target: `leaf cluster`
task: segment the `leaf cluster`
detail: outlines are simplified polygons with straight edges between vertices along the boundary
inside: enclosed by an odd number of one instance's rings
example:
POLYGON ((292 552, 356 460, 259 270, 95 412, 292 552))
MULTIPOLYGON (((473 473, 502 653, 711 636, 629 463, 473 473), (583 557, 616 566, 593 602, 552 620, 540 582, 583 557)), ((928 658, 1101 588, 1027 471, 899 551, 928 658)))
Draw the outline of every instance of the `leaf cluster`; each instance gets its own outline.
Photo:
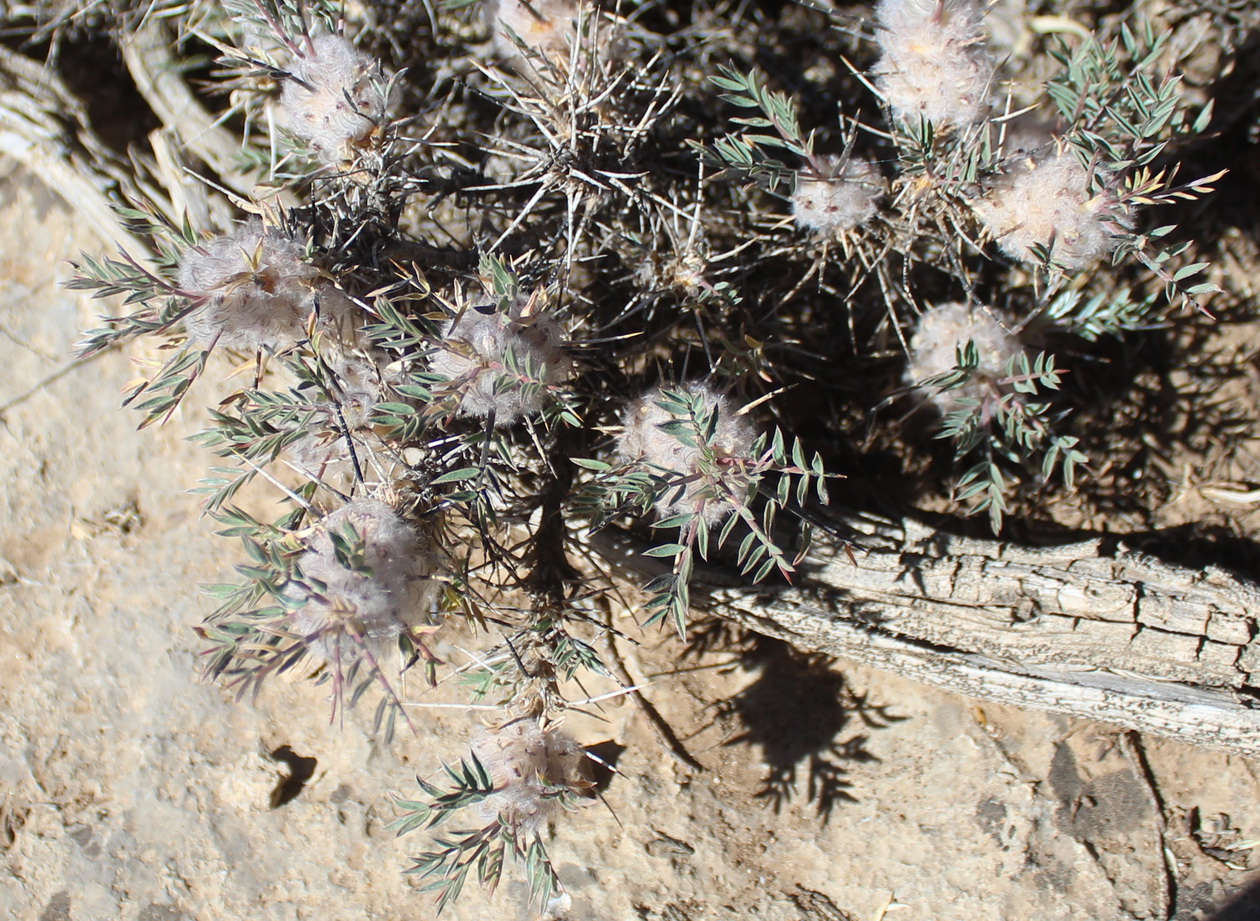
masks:
MULTIPOLYGON (((407 872, 421 878, 421 891, 434 893, 437 897, 435 909, 439 913, 458 897, 472 871, 480 885, 491 893, 499 883, 507 858, 523 864, 532 903, 545 905, 560 886, 541 838, 536 834, 526 835, 495 820, 480 828, 452 831, 434 838, 435 849, 416 856, 407 872)), ((443 765, 451 787, 444 790, 418 777, 417 781, 428 800, 395 800, 401 816, 388 826, 400 835, 416 830, 438 828, 455 812, 483 802, 496 792, 491 776, 474 753, 457 766, 443 765)), ((556 795, 564 796, 564 788, 556 787, 556 795)))
POLYGON ((1076 469, 1088 460, 1077 448, 1079 438, 1054 432, 1052 403, 1040 398, 1046 391, 1058 391, 1062 377, 1052 354, 1043 351, 1031 359, 1025 351, 1009 360, 1005 375, 991 381, 979 373, 979 356, 975 341, 969 341, 959 349, 955 368, 920 385, 943 392, 968 388, 967 395, 956 398, 962 407, 945 415, 937 437, 953 441, 956 461, 971 462, 954 489, 957 501, 968 504, 973 512, 987 512, 994 532, 1000 531, 1007 508, 1007 494, 1012 484, 1010 476, 1002 471, 1007 462, 1017 470, 1026 468, 1031 458, 1040 457, 1040 475, 1047 480, 1058 473, 1067 489, 1073 488, 1076 469))

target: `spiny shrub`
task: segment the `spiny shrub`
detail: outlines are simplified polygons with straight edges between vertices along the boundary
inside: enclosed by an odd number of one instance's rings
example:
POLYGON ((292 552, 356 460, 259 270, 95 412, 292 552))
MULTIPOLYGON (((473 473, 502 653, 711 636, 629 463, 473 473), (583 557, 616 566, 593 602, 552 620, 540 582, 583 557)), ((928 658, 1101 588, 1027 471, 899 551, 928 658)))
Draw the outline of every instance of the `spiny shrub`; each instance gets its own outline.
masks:
MULTIPOLYGON (((1183 183, 1175 177, 1176 145, 1205 131, 1211 112, 1190 113, 1179 97, 1179 49, 1139 11, 1103 39, 1039 37, 1010 56, 991 49, 982 0, 887 0, 830 14, 808 3, 761 20, 755 48, 719 4, 647 4, 622 18, 570 0, 410 5, 407 29, 371 6, 283 0, 195 1, 163 12, 198 48, 210 41, 221 54, 204 102, 220 125, 240 128, 240 188, 258 184, 251 202, 206 185, 198 208, 181 212, 187 189, 119 210, 125 231, 152 244, 146 258, 84 259, 74 285, 127 305, 86 335, 85 355, 143 336, 163 345, 125 397, 151 423, 170 417, 226 349, 249 354, 195 439, 213 456, 196 492, 223 534, 242 542, 238 581, 209 588, 218 605, 201 626, 207 674, 248 697, 277 675, 297 671, 329 686, 336 710, 373 697, 385 739, 425 691, 401 679, 418 666, 431 686, 446 678, 494 717, 463 758, 419 779, 420 795, 401 804, 397 830, 437 832, 411 870, 443 908, 471 878, 492 889, 515 861, 539 904, 565 895, 544 843, 561 814, 588 793, 582 745, 558 728, 584 675, 603 674, 613 616, 627 597, 642 626, 688 631, 695 577, 707 565, 745 583, 796 578, 833 471, 797 434, 820 440, 832 458, 854 457, 862 422, 909 455, 925 449, 881 409, 899 395, 916 400, 953 453, 929 487, 1000 531, 1014 506, 1052 514, 1040 491, 1061 489, 1087 461, 1057 391, 1064 371, 1055 355, 1029 347, 1033 328, 1075 338, 1073 349, 1168 320, 1165 302, 1193 306, 1212 289, 1201 261, 1170 225, 1147 226, 1150 209, 1210 192, 1215 176, 1183 183), (774 70, 778 39, 814 43, 811 67, 774 70), (241 508, 263 480, 280 509, 265 521, 241 508), (637 596, 608 575, 627 558, 647 574, 637 596), (257 216, 215 237, 234 207, 257 216), (1047 73, 1044 85, 1015 85, 1014 73, 1047 73), (433 632, 461 640, 432 649, 433 632)), ((911 511, 908 495, 878 499, 911 511)))

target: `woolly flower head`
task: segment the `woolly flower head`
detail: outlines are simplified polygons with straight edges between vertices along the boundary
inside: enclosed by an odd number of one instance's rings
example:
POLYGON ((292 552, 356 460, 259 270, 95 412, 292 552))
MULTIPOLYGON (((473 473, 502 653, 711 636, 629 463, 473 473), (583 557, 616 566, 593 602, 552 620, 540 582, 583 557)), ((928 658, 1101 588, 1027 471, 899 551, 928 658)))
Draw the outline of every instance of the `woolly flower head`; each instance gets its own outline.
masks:
MULTIPOLYGON (((496 54, 517 67, 525 61, 525 56, 516 39, 527 49, 539 52, 559 63, 567 60, 571 44, 575 38, 580 19, 580 8, 577 0, 489 0, 485 8, 486 21, 493 31, 493 43, 496 54)), ((587 16, 594 16, 593 10, 587 16)))
MULTIPOLYGON (((240 225, 230 232, 187 250, 182 260, 177 285, 189 299, 205 302, 186 317, 185 323, 190 339, 196 343, 248 350, 259 348, 281 349, 304 337, 306 321, 314 306, 314 292, 319 283, 320 271, 304 260, 303 246, 285 233, 254 220, 240 225)), ((340 313, 345 301, 330 299, 329 312, 340 313)))
POLYGON ((311 652, 326 658, 353 656, 362 643, 394 640, 409 627, 427 622, 442 588, 440 583, 429 578, 437 567, 437 557, 427 539, 386 504, 373 500, 355 500, 329 515, 297 562, 305 579, 321 582, 324 588, 313 587, 307 603, 292 616, 291 629, 308 639, 311 652))
POLYGON ((459 412, 464 415, 487 417, 493 412, 495 425, 507 425, 542 408, 548 387, 558 385, 569 375, 569 362, 563 351, 564 335, 558 323, 547 315, 527 313, 522 305, 505 311, 489 306, 467 309, 447 323, 443 343, 431 358, 431 371, 449 380, 451 392, 460 396, 459 412))
POLYGON ((793 213, 796 224, 801 228, 831 235, 854 229, 870 219, 876 213, 878 200, 886 190, 886 183, 876 167, 868 161, 834 155, 819 157, 819 173, 803 172, 798 178, 792 200, 793 213))
POLYGON ((651 472, 665 477, 670 482, 655 505, 661 517, 687 512, 697 512, 707 524, 714 525, 725 519, 736 507, 729 494, 733 492, 740 498, 755 485, 756 479, 744 470, 758 436, 748 419, 737 414, 732 401, 705 384, 693 382, 670 389, 656 388, 630 404, 623 417, 624 431, 618 441, 617 451, 624 459, 641 464, 651 472))
POLYGON ((910 341, 909 361, 905 380, 944 415, 968 408, 970 404, 962 402, 980 400, 1006 375, 1010 362, 1024 351, 1021 344, 990 311, 963 303, 945 303, 926 310, 921 316, 915 332, 910 341), (958 365, 958 353, 971 342, 979 358, 970 380, 960 387, 945 389, 924 383, 953 371, 958 365))
POLYGON ((877 66, 877 87, 897 118, 908 124, 924 118, 939 129, 966 126, 978 121, 987 110, 995 68, 984 46, 984 4, 979 0, 880 0, 876 7, 877 41, 882 53, 877 66))
POLYGON ((564 731, 554 726, 544 727, 535 719, 521 719, 482 736, 473 745, 474 754, 490 774, 495 792, 482 801, 481 808, 487 821, 496 821, 513 831, 536 832, 564 806, 564 797, 586 791, 591 785, 583 773, 585 750, 564 731))
POLYGON ((294 133, 304 139, 328 162, 347 159, 351 148, 363 145, 383 121, 392 100, 388 92, 389 80, 379 62, 359 50, 342 36, 331 33, 314 36, 293 61, 281 95, 281 106, 294 133))
POLYGON ((1089 172, 1071 149, 1054 148, 1041 156, 1022 159, 1015 168, 994 183, 986 196, 975 203, 974 207, 987 233, 1007 255, 1027 263, 1039 263, 1034 247, 1042 247, 1048 250, 1051 264, 1070 270, 1083 268, 1115 250, 1118 235, 1127 229, 1131 221, 1131 211, 1106 193, 1091 194, 1089 172))

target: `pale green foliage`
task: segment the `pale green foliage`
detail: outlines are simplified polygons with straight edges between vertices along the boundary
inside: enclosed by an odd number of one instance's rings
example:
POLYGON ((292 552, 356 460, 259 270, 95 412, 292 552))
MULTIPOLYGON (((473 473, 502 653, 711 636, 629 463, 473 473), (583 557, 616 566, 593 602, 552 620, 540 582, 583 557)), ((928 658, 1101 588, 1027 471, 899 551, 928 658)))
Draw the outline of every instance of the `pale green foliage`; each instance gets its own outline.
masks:
POLYGON ((641 515, 655 505, 663 514, 653 525, 656 530, 676 532, 676 537, 648 550, 645 555, 668 562, 670 571, 652 579, 643 589, 650 594, 648 624, 667 619, 684 636, 690 604, 690 583, 698 559, 708 559, 712 549, 722 548, 737 530, 744 532, 736 553, 740 571, 758 583, 776 571, 789 578, 796 565, 774 537, 777 513, 794 501, 805 506, 812 494, 819 502, 826 503, 825 474, 820 455, 808 459, 798 438, 789 444, 777 429, 772 438, 758 437, 740 453, 730 454, 731 437, 721 418, 731 407, 701 387, 656 390, 648 397, 666 420, 658 424, 658 438, 677 444, 677 454, 688 459, 680 470, 651 459, 667 453, 653 450, 646 464, 640 457, 617 467, 593 459, 579 462, 598 475, 586 486, 586 499, 598 521, 630 511, 641 515), (763 480, 772 474, 778 478, 773 490, 763 485, 763 480))
MULTIPOLYGON (((1145 27, 1054 51, 1059 70, 1039 100, 1061 112, 1030 150, 989 69, 980 4, 926 0, 881 5, 885 25, 902 12, 927 29, 949 12, 952 61, 985 77, 963 114, 933 125, 929 113, 879 96, 895 83, 874 70, 889 36, 844 48, 820 11, 794 10, 815 23, 818 54, 851 67, 781 73, 747 41, 746 9, 668 4, 619 17, 556 4, 491 14, 452 5, 361 7, 279 0, 235 0, 163 8, 185 38, 219 51, 203 100, 223 130, 238 130, 244 183, 229 193, 208 182, 199 215, 256 215, 258 240, 284 240, 285 272, 270 271, 263 246, 238 247, 223 277, 194 291, 179 283, 179 266, 229 226, 194 226, 168 195, 119 211, 125 230, 149 243, 151 258, 84 258, 72 286, 123 300, 123 309, 85 336, 84 355, 148 336, 161 348, 126 394, 146 425, 192 409, 205 374, 225 379, 195 440, 211 453, 198 493, 206 513, 243 546, 238 582, 209 589, 219 605, 202 626, 206 673, 248 697, 279 674, 300 673, 328 686, 335 714, 368 699, 388 736, 414 696, 445 679, 509 726, 524 713, 550 728, 585 674, 611 675, 602 658, 623 596, 587 538, 602 527, 643 545, 641 624, 687 632, 696 582, 708 568, 739 584, 800 579, 810 519, 818 517, 835 459, 863 449, 860 423, 895 396, 896 362, 927 302, 996 303, 1018 329, 1039 326, 1089 342, 1167 323, 1166 306, 1117 265, 1127 258, 1152 269, 1172 301, 1192 304, 1211 289, 1171 226, 1141 231, 1141 208, 1203 195, 1217 176, 1182 184, 1162 164, 1209 119, 1184 112, 1162 38, 1145 27), (1104 215, 1078 273, 1063 271, 1061 216, 1016 248, 984 225, 984 205, 1053 149, 1076 206, 1104 215), (229 316, 207 337, 186 320, 216 297, 281 288, 292 311, 281 337, 238 335, 229 316), (399 569, 381 549, 381 529, 338 512, 365 502, 387 508, 416 546, 399 569), (810 200, 803 209, 843 211, 842 219, 790 219, 794 192, 853 181, 852 201, 810 200), (280 508, 267 522, 251 516, 262 485, 280 508), (314 128, 282 126, 317 95, 314 128), (525 33, 543 12, 557 29, 533 44, 525 33), (677 33, 653 37, 644 25, 678 16, 677 33), (444 662, 434 650, 450 648, 469 660, 444 662)), ((1054 398, 1064 372, 1053 353, 1019 354, 988 367, 972 335, 950 350, 948 369, 910 386, 949 397, 937 433, 954 444, 956 501, 1001 527, 1018 486, 1072 481, 1087 460, 1054 398)), ((550 822, 587 792, 578 777, 535 769, 513 808, 499 808, 508 784, 476 749, 400 806, 397 830, 437 832, 410 870, 443 909, 471 879, 492 890, 510 865, 522 866, 536 905, 563 892, 543 842, 550 822), (449 832, 460 809, 479 819, 449 832)))
MULTIPOLYGON (((1174 224, 1138 233, 1135 221, 1139 208, 1194 199, 1209 192, 1225 171, 1187 183, 1175 182, 1176 168, 1152 168, 1171 142, 1202 134, 1211 119, 1210 103, 1192 118, 1181 98, 1181 78, 1168 68, 1168 37, 1148 23, 1138 30, 1123 26, 1114 40, 1053 41, 1050 55, 1060 68, 1045 86, 1043 102, 1057 107, 1060 117, 1053 127, 1006 115, 977 91, 969 96, 967 117, 930 120, 926 102, 918 116, 893 104, 899 115, 886 125, 858 126, 841 115, 842 131, 830 133, 843 141, 846 159, 854 146, 856 127, 891 141, 897 178, 876 220, 863 219, 845 235, 845 253, 856 252, 861 268, 853 289, 870 273, 880 280, 890 318, 899 323, 911 265, 949 274, 956 285, 970 292, 976 271, 1001 272, 998 265, 984 265, 984 243, 993 239, 1005 254, 1035 269, 1034 286, 1024 297, 1029 319, 1040 318, 1091 340, 1153 327, 1160 304, 1122 284, 1086 296, 1073 276, 1105 259, 1117 263, 1131 256, 1163 281, 1167 303, 1194 307, 1217 286, 1196 278, 1209 266, 1181 258, 1191 244, 1162 245, 1174 224)), ((984 459, 962 469, 953 494, 974 511, 988 510, 995 529, 1000 525, 1008 494, 1020 477, 1001 466, 1042 468, 1043 477, 1063 463, 1068 484, 1072 466, 1083 460, 1073 436, 1053 433, 1058 424, 1050 402, 1032 401, 1012 386, 991 402, 982 400, 966 418, 947 419, 940 435, 954 440, 960 462, 984 446, 984 459), (999 433, 992 445, 979 432, 999 433)), ((796 103, 757 73, 722 65, 712 80, 722 101, 758 114, 731 118, 739 128, 708 147, 710 157, 731 172, 787 196, 818 173, 820 128, 808 130, 796 103)), ((993 80, 980 44, 982 7, 971 3, 883 0, 878 41, 885 52, 876 82, 863 78, 866 88, 882 100, 895 84, 899 98, 912 99, 916 79, 928 99, 942 70, 975 71, 980 84, 993 80), (916 60, 932 42, 939 38, 941 61, 915 72, 893 74, 899 60, 916 60), (904 41, 914 46, 900 57, 888 52, 904 41)), ((1053 376, 1032 370, 1037 387, 1056 389, 1053 376)))
MULTIPOLYGON (((459 896, 470 874, 474 872, 476 881, 491 892, 497 886, 507 859, 523 864, 532 902, 544 906, 560 885, 538 831, 525 832, 493 819, 482 827, 441 833, 434 837, 435 849, 416 856, 407 872, 419 877, 422 891, 436 894, 435 911, 440 912, 459 896)), ((426 800, 397 800, 395 804, 401 815, 390 827, 400 835, 414 830, 439 828, 457 811, 484 803, 496 794, 495 785, 485 766, 472 754, 457 767, 443 766, 451 785, 447 791, 420 779, 426 800)), ((568 796, 568 790, 556 789, 556 797, 568 796)))
MULTIPOLYGON (((957 460, 971 463, 958 480, 954 497, 975 512, 987 511, 994 532, 1000 531, 1007 506, 1005 497, 1010 477, 1002 472, 1001 462, 1005 460, 1021 466, 1029 456, 1041 456, 1040 476, 1047 479, 1058 473, 1068 489, 1072 488, 1077 468, 1088 460, 1076 447, 1080 439, 1054 432, 1052 406, 1042 395, 1059 388, 1060 378, 1052 355, 1043 352, 1031 359, 1023 352, 1009 360, 1003 375, 986 378, 971 395, 956 398, 959 408, 944 415, 938 437, 953 440, 957 460)), ((968 387, 977 381, 980 357, 974 341, 960 347, 954 370, 922 382, 920 387, 945 393, 968 387)))

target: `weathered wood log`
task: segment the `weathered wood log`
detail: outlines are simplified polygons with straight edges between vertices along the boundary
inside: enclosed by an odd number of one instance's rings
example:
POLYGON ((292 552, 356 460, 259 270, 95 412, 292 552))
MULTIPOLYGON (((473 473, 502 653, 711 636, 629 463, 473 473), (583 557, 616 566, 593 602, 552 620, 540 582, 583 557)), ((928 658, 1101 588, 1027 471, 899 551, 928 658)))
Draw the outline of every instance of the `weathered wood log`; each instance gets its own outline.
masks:
POLYGON ((1102 539, 1038 549, 946 535, 913 521, 874 523, 856 536, 852 560, 840 541, 825 538, 814 543, 795 588, 714 585, 703 603, 711 612, 798 647, 852 660, 978 700, 1054 711, 1260 758, 1260 641, 1256 636, 1260 587, 1216 567, 1192 571, 1122 547, 1106 555, 1102 539))
POLYGON ((177 134, 180 148, 186 148, 213 169, 219 182, 242 196, 249 196, 255 184, 246 171, 241 169, 241 143, 214 115, 207 111, 192 91, 176 53, 177 41, 172 29, 161 18, 152 17, 117 37, 123 60, 141 96, 167 129, 177 134))
POLYGON ((119 248, 144 264, 149 253, 120 222, 111 205, 119 201, 119 189, 131 189, 130 166, 114 155, 92 130, 84 106, 49 67, 0 46, 0 153, 13 157, 86 218, 107 239, 113 239, 119 248))
MULTIPOLYGON (((211 121, 201 108, 191 115, 192 97, 176 70, 145 79, 145 74, 161 71, 169 56, 160 26, 154 25, 122 40, 124 55, 148 101, 167 100, 159 115, 184 118, 184 125, 171 125, 149 134, 152 158, 131 150, 131 159, 123 158, 109 148, 92 127, 85 107, 52 68, 0 46, 0 153, 12 156, 89 221, 101 236, 142 266, 153 269, 151 249, 132 234, 115 208, 144 200, 156 206, 177 226, 188 216, 196 227, 225 226, 230 213, 225 200, 183 169, 184 149, 204 158, 219 155, 211 163, 217 167, 223 159, 224 129, 210 130, 203 122, 211 121), (192 123, 197 144, 181 140, 192 123)), ((246 182, 238 172, 220 175, 220 180, 236 187, 246 182)))

